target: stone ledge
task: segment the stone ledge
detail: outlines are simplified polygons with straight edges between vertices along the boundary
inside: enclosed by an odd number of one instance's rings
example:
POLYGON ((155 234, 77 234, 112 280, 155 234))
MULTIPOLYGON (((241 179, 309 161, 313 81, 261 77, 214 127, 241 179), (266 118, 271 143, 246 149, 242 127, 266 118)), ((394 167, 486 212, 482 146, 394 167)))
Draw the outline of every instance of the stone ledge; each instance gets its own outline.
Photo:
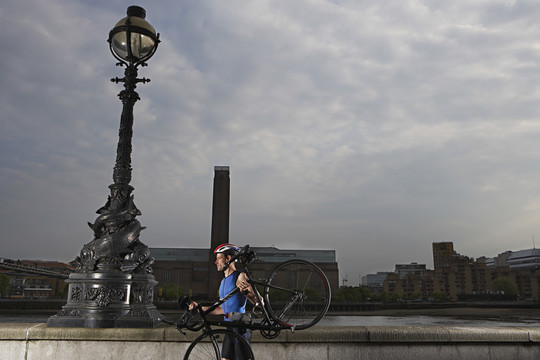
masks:
MULTIPOLYGON (((540 343, 540 329, 525 327, 471 327, 449 326, 400 326, 390 327, 386 326, 348 327, 316 327, 294 332, 284 331, 276 338, 271 340, 263 338, 259 331, 254 331, 252 342, 277 343, 382 343, 486 343, 526 343, 535 344, 540 343)), ((186 331, 186 337, 171 326, 162 325, 154 329, 118 328, 108 329, 46 327, 46 324, 12 323, 0 324, 0 340, 31 340, 36 341, 43 340, 98 341, 149 342, 190 342, 201 333, 186 331)))

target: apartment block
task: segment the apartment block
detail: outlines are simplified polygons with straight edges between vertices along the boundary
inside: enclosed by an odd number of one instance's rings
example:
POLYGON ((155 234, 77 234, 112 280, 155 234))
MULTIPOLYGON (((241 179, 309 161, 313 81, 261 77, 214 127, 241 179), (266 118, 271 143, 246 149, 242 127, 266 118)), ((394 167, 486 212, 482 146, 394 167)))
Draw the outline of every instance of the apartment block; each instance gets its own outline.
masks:
POLYGON ((522 300, 540 300, 540 249, 521 250, 516 252, 506 251, 493 258, 482 257, 476 260, 456 252, 452 242, 432 243, 435 270, 427 270, 424 265, 414 263, 397 265, 394 273, 387 276, 384 285, 384 290, 391 294, 397 293, 410 298, 419 294, 424 298, 428 298, 435 293, 444 293, 450 301, 494 293, 493 284, 496 279, 502 277, 508 277, 516 283, 519 293, 518 298, 522 300))

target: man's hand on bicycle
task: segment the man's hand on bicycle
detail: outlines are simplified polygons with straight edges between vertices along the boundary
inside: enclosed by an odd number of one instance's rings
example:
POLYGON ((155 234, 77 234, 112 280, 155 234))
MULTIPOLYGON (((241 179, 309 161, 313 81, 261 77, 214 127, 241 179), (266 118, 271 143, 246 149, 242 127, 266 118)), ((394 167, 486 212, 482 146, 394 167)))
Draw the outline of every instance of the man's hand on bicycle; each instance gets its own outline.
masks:
MULTIPOLYGON (((188 306, 188 310, 192 312, 195 310, 197 310, 197 307, 199 307, 199 304, 197 302, 193 301, 191 301, 191 302, 188 306)), ((201 305, 200 308, 203 311, 205 311, 209 308, 201 305)))
POLYGON ((237 285, 242 293, 245 295, 249 294, 251 291, 252 293, 250 285, 245 278, 241 280, 239 278, 239 282, 238 280, 237 285))
POLYGON ((198 305, 198 303, 194 301, 193 301, 189 304, 188 309, 190 311, 197 307, 198 305))
POLYGON ((236 285, 239 289, 242 294, 253 304, 257 306, 262 306, 263 304, 258 302, 257 298, 259 298, 262 303, 262 298, 258 292, 256 296, 255 291, 255 290, 250 283, 245 273, 240 273, 240 274, 237 280, 236 285))

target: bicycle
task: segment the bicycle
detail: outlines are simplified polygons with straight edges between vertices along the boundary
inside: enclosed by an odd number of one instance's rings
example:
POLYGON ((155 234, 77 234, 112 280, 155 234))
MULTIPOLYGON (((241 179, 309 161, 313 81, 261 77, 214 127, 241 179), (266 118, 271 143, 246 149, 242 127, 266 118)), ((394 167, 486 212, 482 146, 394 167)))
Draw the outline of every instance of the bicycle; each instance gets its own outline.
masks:
POLYGON ((258 305, 253 308, 251 314, 230 314, 232 321, 215 321, 208 318, 209 314, 235 294, 241 290, 237 287, 203 311, 200 304, 191 310, 187 309, 192 300, 184 295, 179 301, 180 307, 187 310, 178 321, 160 320, 166 323, 173 325, 181 332, 183 328, 193 331, 204 331, 189 346, 184 357, 185 360, 196 359, 221 359, 221 343, 228 334, 246 359, 254 359, 253 353, 250 346, 239 333, 247 329, 260 331, 263 337, 270 339, 277 337, 282 329, 293 331, 306 329, 316 324, 326 313, 330 305, 331 291, 327 277, 318 266, 308 261, 300 259, 292 259, 277 265, 266 279, 254 278, 247 266, 257 260, 256 254, 246 245, 226 263, 226 267, 233 262, 240 262, 244 264, 243 271, 254 290, 258 305), (226 327, 228 329, 213 329, 212 326, 226 327), (258 291, 257 286, 263 287, 262 294, 258 291), (261 321, 254 320, 253 317, 262 317, 261 321), (194 317, 199 314, 200 320, 194 317), (231 330, 238 329, 238 333, 231 330))

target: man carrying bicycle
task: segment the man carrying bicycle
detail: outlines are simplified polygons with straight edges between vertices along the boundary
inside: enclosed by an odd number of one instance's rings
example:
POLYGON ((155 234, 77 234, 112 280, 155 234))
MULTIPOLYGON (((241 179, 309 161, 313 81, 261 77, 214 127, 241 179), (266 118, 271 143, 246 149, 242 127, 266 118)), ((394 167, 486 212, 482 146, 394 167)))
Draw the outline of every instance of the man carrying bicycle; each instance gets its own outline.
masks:
MULTIPOLYGON (((222 244, 215 249, 216 259, 215 263, 218 271, 223 271, 225 277, 221 282, 219 289, 219 296, 222 298, 237 287, 241 290, 235 294, 221 305, 211 312, 212 315, 225 315, 225 321, 232 321, 231 316, 232 313, 245 313, 247 300, 255 304, 257 298, 252 287, 248 282, 247 276, 242 272, 237 270, 234 262, 230 262, 231 258, 239 252, 239 248, 231 244, 222 244)), ((239 346, 236 339, 226 336, 223 342, 222 349, 222 359, 246 359, 239 346)), ((251 330, 247 329, 239 329, 235 327, 228 327, 228 329, 243 336, 249 344, 251 337, 251 330)), ((197 302, 192 302, 189 306, 190 310, 197 306, 197 302)), ((203 311, 209 307, 202 307, 203 311)))

